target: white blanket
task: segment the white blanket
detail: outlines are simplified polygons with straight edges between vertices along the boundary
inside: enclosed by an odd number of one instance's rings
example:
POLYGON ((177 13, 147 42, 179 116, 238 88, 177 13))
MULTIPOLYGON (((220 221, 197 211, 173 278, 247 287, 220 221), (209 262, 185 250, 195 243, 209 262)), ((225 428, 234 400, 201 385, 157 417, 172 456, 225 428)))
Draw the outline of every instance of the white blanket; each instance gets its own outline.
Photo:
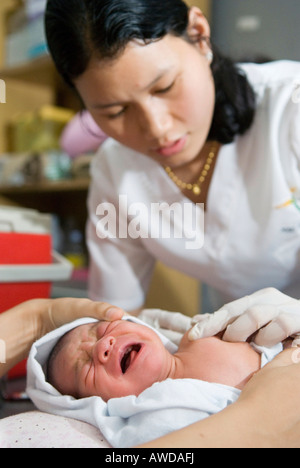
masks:
MULTIPOLYGON (((168 380, 154 385, 142 393, 139 397, 131 396, 111 400, 106 403, 99 397, 93 397, 77 400, 69 396, 63 396, 47 382, 43 368, 51 351, 58 340, 63 334, 77 326, 94 321, 93 319, 81 319, 52 332, 39 340, 32 347, 28 361, 27 384, 27 393, 37 407, 42 411, 65 417, 76 419, 91 424, 100 430, 112 446, 117 448, 132 447, 152 440, 215 414, 237 400, 240 394, 240 390, 230 387, 191 379, 177 380, 168 380)), ((271 360, 282 350, 283 346, 279 345, 269 350, 263 349, 258 350, 262 353, 262 366, 271 360)), ((167 349, 172 353, 176 352, 177 347, 155 330, 162 340, 167 349)), ((130 320, 141 323, 138 319, 130 317, 130 320)))

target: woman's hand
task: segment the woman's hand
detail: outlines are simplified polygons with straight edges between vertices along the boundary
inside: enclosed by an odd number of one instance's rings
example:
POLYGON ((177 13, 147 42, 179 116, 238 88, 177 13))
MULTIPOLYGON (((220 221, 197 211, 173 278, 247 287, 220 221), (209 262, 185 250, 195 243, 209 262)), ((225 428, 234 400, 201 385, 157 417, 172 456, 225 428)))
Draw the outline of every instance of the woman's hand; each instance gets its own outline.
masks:
POLYGON ((258 345, 270 347, 284 340, 289 337, 295 337, 295 344, 299 344, 300 322, 300 301, 292 298, 272 288, 268 288, 228 304, 213 314, 208 314, 196 316, 193 320, 195 324, 188 337, 191 341, 224 332, 223 340, 231 342, 236 342, 247 341, 254 333, 258 332, 252 340, 258 345))
POLYGON ((2 376, 16 364, 27 357, 33 342, 49 332, 67 323, 83 317, 91 317, 101 320, 112 321, 121 319, 125 313, 122 309, 114 307, 107 303, 93 302, 87 299, 36 299, 21 304, 6 312, 0 315, 0 340, 4 344, 5 352, 5 360, 1 355, 0 368, 0 377, 2 376))
POLYGON ((300 380, 300 349, 289 349, 284 351, 254 376, 245 387, 238 402, 239 405, 246 405, 249 411, 249 418, 247 422, 255 432, 256 428, 260 432, 263 439, 268 439, 271 447, 291 448, 295 447, 300 448, 300 408, 299 404, 300 380))
POLYGON ((83 317, 88 317, 95 318, 100 320, 113 321, 122 319, 125 313, 122 309, 115 307, 108 303, 102 302, 94 302, 88 299, 63 298, 65 299, 59 299, 49 300, 41 309, 40 317, 41 323, 41 336, 67 323, 83 317))

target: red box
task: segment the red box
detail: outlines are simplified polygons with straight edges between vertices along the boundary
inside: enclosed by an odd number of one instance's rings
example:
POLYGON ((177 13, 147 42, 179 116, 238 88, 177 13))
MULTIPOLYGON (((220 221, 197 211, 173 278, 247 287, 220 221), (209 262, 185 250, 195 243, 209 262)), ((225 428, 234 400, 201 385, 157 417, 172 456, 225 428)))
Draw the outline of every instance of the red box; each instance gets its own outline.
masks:
MULTIPOLYGON (((3 270, 9 270, 9 266, 18 265, 20 266, 25 265, 49 265, 52 263, 51 240, 51 236, 46 234, 30 234, 8 233, 0 233, 0 264, 3 270)), ((1 313, 25 301, 37 298, 46 298, 50 297, 51 287, 51 281, 27 281, 26 274, 22 281, 17 277, 15 282, 11 280, 9 282, 0 282, 0 313, 1 313)), ((26 360, 12 369, 9 373, 9 378, 24 376, 26 373, 26 360)))

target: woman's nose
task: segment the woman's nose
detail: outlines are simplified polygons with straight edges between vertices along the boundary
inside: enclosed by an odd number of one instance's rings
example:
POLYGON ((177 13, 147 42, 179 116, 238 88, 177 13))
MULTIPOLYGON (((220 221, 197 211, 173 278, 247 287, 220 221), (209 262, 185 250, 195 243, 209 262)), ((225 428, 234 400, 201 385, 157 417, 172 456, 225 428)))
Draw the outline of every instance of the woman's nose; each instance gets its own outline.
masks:
POLYGON ((170 114, 166 108, 162 105, 156 105, 152 104, 142 111, 140 117, 140 124, 144 133, 148 139, 161 139, 163 136, 164 138, 171 128, 172 124, 172 118, 170 114))
POLYGON ((99 360, 102 364, 106 363, 109 358, 112 351, 114 347, 116 340, 113 336, 108 335, 99 340, 96 344, 94 348, 94 354, 95 358, 99 360))

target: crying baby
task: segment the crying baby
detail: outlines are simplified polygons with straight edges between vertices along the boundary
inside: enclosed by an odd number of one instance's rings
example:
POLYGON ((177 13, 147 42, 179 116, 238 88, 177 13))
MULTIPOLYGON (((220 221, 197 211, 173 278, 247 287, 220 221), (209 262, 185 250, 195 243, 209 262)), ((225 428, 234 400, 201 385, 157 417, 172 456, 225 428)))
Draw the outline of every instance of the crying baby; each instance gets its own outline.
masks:
POLYGON ((261 355, 248 343, 228 343, 223 341, 218 337, 206 338, 191 342, 188 339, 188 332, 184 335, 177 352, 173 355, 167 350, 158 335, 148 326, 126 320, 111 322, 95 322, 82 325, 70 331, 61 338, 52 351, 48 360, 47 379, 60 393, 70 395, 77 399, 93 396, 99 396, 106 402, 111 399, 133 395, 138 396, 145 390, 157 382, 161 382, 167 379, 196 379, 212 383, 227 385, 241 390, 251 378, 261 367, 261 355))

